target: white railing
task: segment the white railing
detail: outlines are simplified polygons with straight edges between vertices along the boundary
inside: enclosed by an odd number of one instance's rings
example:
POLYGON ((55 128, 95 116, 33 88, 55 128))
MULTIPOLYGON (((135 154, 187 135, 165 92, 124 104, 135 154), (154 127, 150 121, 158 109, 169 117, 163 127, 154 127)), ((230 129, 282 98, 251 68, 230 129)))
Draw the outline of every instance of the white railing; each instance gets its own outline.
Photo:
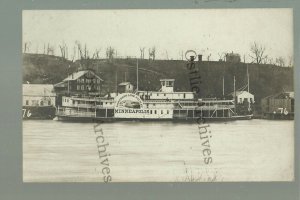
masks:
POLYGON ((84 117, 95 117, 96 115, 96 111, 83 111, 74 109, 66 108, 58 108, 56 112, 57 115, 62 116, 67 116, 84 117))

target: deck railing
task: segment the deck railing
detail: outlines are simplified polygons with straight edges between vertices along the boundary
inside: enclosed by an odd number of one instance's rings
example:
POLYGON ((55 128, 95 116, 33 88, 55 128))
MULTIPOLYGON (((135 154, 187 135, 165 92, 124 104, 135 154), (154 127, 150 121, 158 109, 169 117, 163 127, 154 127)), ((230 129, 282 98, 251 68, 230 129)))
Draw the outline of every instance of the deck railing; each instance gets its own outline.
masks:
POLYGON ((96 110, 94 111, 85 111, 72 109, 68 108, 64 108, 63 106, 63 108, 59 107, 58 109, 57 107, 56 115, 61 116, 66 116, 83 117, 95 117, 96 115, 96 110))

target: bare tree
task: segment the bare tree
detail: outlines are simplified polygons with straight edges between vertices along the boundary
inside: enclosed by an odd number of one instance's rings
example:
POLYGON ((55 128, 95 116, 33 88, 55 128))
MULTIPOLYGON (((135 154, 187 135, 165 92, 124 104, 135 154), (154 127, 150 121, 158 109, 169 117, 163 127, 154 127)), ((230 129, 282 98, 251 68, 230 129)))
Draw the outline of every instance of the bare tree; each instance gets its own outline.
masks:
POLYGON ((54 55, 55 53, 55 49, 53 45, 52 47, 49 43, 47 44, 46 55, 54 55))
POLYGON ((294 60, 293 56, 289 56, 289 60, 288 65, 289 67, 293 67, 294 63, 293 65, 294 62, 294 60))
POLYGON ((85 43, 84 48, 82 46, 80 42, 79 41, 75 41, 76 47, 77 45, 78 52, 80 59, 85 59, 85 60, 89 58, 89 52, 87 48, 87 46, 85 43))
POLYGON ((140 58, 143 59, 144 59, 144 57, 145 47, 140 47, 140 58))
POLYGON ((64 42, 60 45, 59 46, 61 53, 61 57, 65 59, 68 57, 68 47, 67 46, 64 42))
POLYGON ((75 41, 75 45, 77 46, 78 58, 82 59, 83 58, 83 54, 81 44, 79 41, 75 41))
POLYGON ((115 49, 110 46, 110 48, 109 46, 106 50, 106 56, 109 61, 112 61, 114 57, 115 53, 115 49))
POLYGON ((169 57, 167 49, 165 52, 166 52, 166 59, 169 60, 169 57))
POLYGON ((180 51, 181 60, 185 59, 184 58, 184 52, 182 51, 180 51))
POLYGON ((267 63, 273 65, 274 65, 274 61, 273 58, 269 57, 267 59, 267 63))
POLYGON ((156 52, 156 47, 155 46, 151 48, 150 47, 148 51, 149 53, 149 61, 150 59, 155 60, 156 52))
POLYGON ((73 53, 71 57, 71 58, 72 63, 75 59, 76 53, 76 49, 77 49, 75 45, 73 48, 73 53))
POLYGON ((39 45, 37 43, 36 50, 36 54, 40 53, 39 52, 39 45))
POLYGON ((46 44, 44 42, 43 47, 43 54, 46 54, 46 44))
POLYGON ((264 64, 268 64, 269 59, 267 55, 266 54, 265 59, 263 59, 261 63, 264 64))
POLYGON ((100 53, 101 47, 100 49, 96 49, 92 57, 94 59, 100 59, 100 53))
POLYGON ((250 50, 251 54, 249 55, 255 63, 260 64, 264 62, 267 58, 266 52, 264 51, 266 51, 266 47, 262 45, 258 44, 255 42, 252 44, 251 45, 250 50))
POLYGON ((282 57, 278 57, 280 58, 276 58, 276 65, 281 66, 279 67, 284 67, 285 65, 285 59, 282 57))
POLYGON ((210 61, 211 54, 210 53, 207 57, 207 61, 210 61))
POLYGON ((225 61, 226 53, 222 52, 224 53, 218 53, 219 59, 219 61, 225 61))

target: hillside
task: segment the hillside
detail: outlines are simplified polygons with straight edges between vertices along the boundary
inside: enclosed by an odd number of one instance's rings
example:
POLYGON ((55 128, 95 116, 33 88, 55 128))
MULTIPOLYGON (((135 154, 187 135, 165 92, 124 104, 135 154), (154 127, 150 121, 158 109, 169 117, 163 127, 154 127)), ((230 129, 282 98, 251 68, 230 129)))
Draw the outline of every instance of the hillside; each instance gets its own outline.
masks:
MULTIPOLYGON (((69 74, 79 69, 87 68, 92 69, 104 80, 104 90, 112 92, 116 91, 116 82, 129 81, 136 85, 136 59, 116 59, 110 63, 107 59, 95 60, 83 60, 74 62, 54 56, 31 54, 23 54, 23 82, 53 84, 60 82, 69 74)), ((201 94, 206 97, 222 97, 222 81, 223 75, 225 82, 225 94, 230 94, 233 90, 233 76, 236 76, 236 90, 247 83, 247 65, 244 63, 232 63, 209 61, 197 62, 197 66, 200 72, 202 81, 201 88, 201 94)), ((160 86, 159 78, 175 78, 175 91, 190 91, 188 72, 186 68, 186 61, 176 60, 160 60, 150 61, 146 60, 139 60, 139 90, 158 90, 160 86)), ((260 102, 261 98, 284 90, 287 91, 293 90, 293 68, 281 67, 273 65, 265 65, 249 64, 250 84, 250 92, 254 94, 257 102, 260 102)))

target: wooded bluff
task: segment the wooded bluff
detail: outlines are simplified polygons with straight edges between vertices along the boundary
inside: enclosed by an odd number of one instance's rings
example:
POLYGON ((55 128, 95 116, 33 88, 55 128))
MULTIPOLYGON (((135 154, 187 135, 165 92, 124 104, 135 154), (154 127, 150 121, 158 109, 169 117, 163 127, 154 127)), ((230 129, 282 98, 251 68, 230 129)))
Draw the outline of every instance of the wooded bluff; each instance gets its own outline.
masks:
MULTIPOLYGON (((275 65, 263 64, 232 63, 221 61, 196 61, 196 66, 201 76, 201 95, 204 97, 222 97, 223 89, 223 76, 225 85, 224 83, 225 96, 233 91, 233 80, 235 75, 236 81, 236 91, 247 84, 247 64, 250 78, 250 93, 255 94, 255 100, 258 104, 263 97, 284 91, 293 91, 293 67, 280 67, 275 65)), ((55 84, 61 81, 73 72, 83 69, 89 69, 93 70, 104 80, 103 87, 103 93, 116 92, 116 85, 122 82, 127 81, 136 86, 136 72, 137 60, 133 58, 113 59, 114 60, 102 59, 91 59, 72 61, 55 56, 39 54, 23 54, 23 83, 50 84, 55 84)), ((139 73, 139 90, 151 91, 152 90, 156 91, 160 89, 160 84, 159 79, 164 78, 171 78, 175 79, 175 91, 190 91, 189 77, 187 68, 186 67, 187 61, 183 60, 158 60, 138 59, 139 73)))

